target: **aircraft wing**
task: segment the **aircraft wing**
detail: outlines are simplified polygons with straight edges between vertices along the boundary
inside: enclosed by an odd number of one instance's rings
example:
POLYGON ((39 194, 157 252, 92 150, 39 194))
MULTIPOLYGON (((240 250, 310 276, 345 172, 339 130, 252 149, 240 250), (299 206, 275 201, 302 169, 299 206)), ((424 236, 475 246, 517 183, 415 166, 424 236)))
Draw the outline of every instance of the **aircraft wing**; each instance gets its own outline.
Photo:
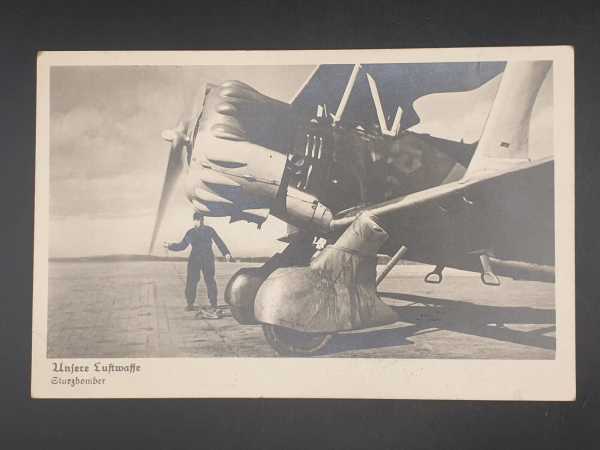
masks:
POLYGON ((508 64, 504 73, 481 137, 467 171, 467 176, 483 171, 494 171, 530 160, 529 138, 531 114, 541 86, 551 67, 552 63, 548 61, 515 61, 508 64))
MULTIPOLYGON (((450 62, 443 63, 363 64, 345 111, 344 120, 352 124, 361 125, 366 128, 378 120, 367 77, 367 73, 375 80, 385 115, 393 117, 399 106, 403 111, 400 127, 402 131, 419 123, 420 119, 413 107, 413 103, 419 98, 434 93, 468 91, 479 87, 504 71, 505 62, 450 62)), ((318 65, 290 103, 297 112, 308 117, 314 117, 318 105, 325 105, 329 113, 335 113, 339 104, 353 68, 352 64, 318 65)))
POLYGON ((404 214, 414 215, 425 210, 431 206, 439 205, 445 199, 469 194, 474 190, 489 189, 498 185, 501 179, 505 183, 511 179, 515 179, 524 172, 531 169, 542 167, 546 169, 553 166, 553 156, 531 162, 526 162, 493 172, 483 172, 471 177, 465 177, 460 180, 410 194, 365 208, 360 208, 344 211, 332 221, 332 229, 344 228, 354 221, 359 214, 366 213, 375 217, 384 218, 392 214, 396 217, 400 217, 404 214))
POLYGON ((384 229, 393 231, 394 239, 409 246, 414 260, 458 261, 463 255, 483 249, 494 249, 500 257, 517 260, 532 260, 545 264, 553 264, 554 215, 554 165, 552 156, 534 161, 529 160, 528 145, 529 120, 538 91, 551 65, 543 60, 523 62, 512 62, 506 67, 500 87, 491 109, 482 137, 464 177, 460 180, 410 194, 362 209, 347 211, 343 216, 334 218, 332 228, 348 226, 363 210, 380 221, 384 229))
POLYGON ((507 64, 501 84, 488 117, 482 136, 464 177, 459 181, 442 185, 394 199, 381 204, 369 207, 369 211, 376 216, 402 211, 461 191, 471 186, 480 184, 545 163, 553 157, 531 162, 528 157, 528 138, 530 117, 538 92, 552 63, 545 61, 518 61, 507 64))
POLYGON ((393 252, 402 245, 408 246, 407 259, 432 264, 442 263, 448 266, 478 271, 477 258, 473 259, 472 255, 483 249, 492 249, 497 257, 505 260, 528 261, 538 264, 554 265, 554 177, 554 160, 550 157, 533 162, 526 162, 494 172, 484 172, 453 182, 411 194, 366 208, 347 212, 333 219, 332 228, 343 230, 363 212, 372 216, 390 235, 389 252, 393 252))

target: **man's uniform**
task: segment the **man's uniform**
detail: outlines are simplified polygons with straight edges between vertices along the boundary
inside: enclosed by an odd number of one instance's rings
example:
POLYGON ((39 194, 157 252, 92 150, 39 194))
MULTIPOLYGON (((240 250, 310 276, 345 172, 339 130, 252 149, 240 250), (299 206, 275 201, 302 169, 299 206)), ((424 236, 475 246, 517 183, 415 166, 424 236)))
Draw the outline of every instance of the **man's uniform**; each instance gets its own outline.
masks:
POLYGON ((212 227, 203 225, 189 229, 181 242, 169 244, 168 249, 174 251, 181 251, 186 249, 190 244, 192 248, 188 261, 187 270, 187 277, 185 293, 188 306, 192 306, 195 302, 197 285, 200 279, 200 273, 201 271, 207 288, 207 293, 210 305, 216 308, 218 301, 218 294, 217 285, 215 279, 215 266, 214 255, 212 249, 212 241, 216 244, 223 256, 230 254, 229 250, 223 241, 212 227))

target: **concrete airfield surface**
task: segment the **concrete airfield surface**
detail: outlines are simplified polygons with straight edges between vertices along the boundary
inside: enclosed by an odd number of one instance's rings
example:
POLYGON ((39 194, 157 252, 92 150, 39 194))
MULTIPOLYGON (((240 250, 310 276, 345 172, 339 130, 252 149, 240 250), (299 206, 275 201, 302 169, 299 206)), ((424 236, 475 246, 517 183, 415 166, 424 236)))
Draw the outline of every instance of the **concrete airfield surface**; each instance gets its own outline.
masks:
MULTIPOLYGON (((239 325, 231 316, 209 321, 195 317, 197 313, 184 311, 185 262, 51 262, 49 266, 48 332, 48 358, 125 357, 272 357, 277 355, 266 342, 260 326, 239 325)), ((555 351, 555 307, 554 284, 511 280, 503 278, 501 287, 483 286, 477 275, 448 269, 442 284, 434 285, 422 282, 424 275, 431 270, 430 266, 398 265, 379 286, 380 297, 399 313, 399 322, 388 326, 336 335, 322 357, 513 359, 553 359, 555 351)), ((254 264, 217 262, 217 280, 221 304, 225 285, 234 271, 254 264)), ((205 285, 200 281, 197 304, 206 305, 205 285)))

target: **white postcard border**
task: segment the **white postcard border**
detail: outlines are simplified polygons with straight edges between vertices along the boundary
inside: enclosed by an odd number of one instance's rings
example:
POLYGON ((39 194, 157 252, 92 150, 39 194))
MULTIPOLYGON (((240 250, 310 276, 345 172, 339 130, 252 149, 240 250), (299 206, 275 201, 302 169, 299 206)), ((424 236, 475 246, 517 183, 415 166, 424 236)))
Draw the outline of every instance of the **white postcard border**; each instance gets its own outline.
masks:
POLYGON ((499 400, 573 400, 575 396, 575 369, 574 134, 574 81, 573 48, 565 46, 550 47, 506 47, 486 48, 291 51, 109 52, 42 52, 38 55, 37 98, 33 316, 31 393, 33 398, 237 397, 338 398, 478 399, 499 400), (52 65, 276 65, 334 63, 437 62, 493 60, 533 60, 554 61, 554 116, 556 223, 556 354, 555 360, 487 360, 324 358, 177 358, 47 359, 49 176, 49 73, 52 65), (94 371, 94 364, 139 366, 139 372, 97 372, 105 380, 103 384, 70 386, 52 383, 52 362, 89 366, 94 371))

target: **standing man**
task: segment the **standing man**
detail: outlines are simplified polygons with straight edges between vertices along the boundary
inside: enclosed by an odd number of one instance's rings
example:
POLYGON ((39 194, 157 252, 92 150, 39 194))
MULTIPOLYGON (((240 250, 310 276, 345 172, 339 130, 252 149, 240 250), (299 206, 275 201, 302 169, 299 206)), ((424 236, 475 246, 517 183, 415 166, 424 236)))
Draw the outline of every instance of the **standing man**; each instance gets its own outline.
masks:
POLYGON ((194 227, 187 231, 180 243, 164 242, 163 246, 172 251, 183 251, 191 244, 192 249, 188 261, 185 294, 187 302, 186 311, 192 311, 196 296, 197 285, 200 279, 200 272, 202 272, 207 291, 210 306, 201 310, 204 318, 215 319, 219 318, 216 307, 218 302, 218 292, 215 278, 215 263, 212 248, 213 240, 227 261, 231 261, 231 253, 223 241, 212 227, 204 225, 204 216, 196 211, 193 216, 194 227))

